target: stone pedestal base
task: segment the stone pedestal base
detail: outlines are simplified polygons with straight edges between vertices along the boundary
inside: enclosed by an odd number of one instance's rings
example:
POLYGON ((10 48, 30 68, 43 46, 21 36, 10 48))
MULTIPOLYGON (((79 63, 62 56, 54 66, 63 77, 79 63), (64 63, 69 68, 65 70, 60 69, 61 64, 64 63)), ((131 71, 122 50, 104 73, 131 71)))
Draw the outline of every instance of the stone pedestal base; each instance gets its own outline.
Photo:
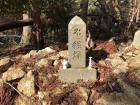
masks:
POLYGON ((77 68, 72 68, 64 70, 59 70, 59 75, 58 73, 59 77, 59 81, 60 80, 63 82, 76 82, 77 80, 90 81, 96 81, 97 79, 97 73, 96 69, 90 69, 90 70, 87 68, 79 68, 81 69, 77 68))

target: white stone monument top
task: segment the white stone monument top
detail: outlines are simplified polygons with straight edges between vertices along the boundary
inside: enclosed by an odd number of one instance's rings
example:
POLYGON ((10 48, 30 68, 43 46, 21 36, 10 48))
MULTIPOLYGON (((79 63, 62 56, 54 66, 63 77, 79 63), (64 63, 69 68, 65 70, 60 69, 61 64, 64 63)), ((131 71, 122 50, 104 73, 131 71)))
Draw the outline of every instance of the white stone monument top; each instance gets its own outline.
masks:
POLYGON ((69 57, 68 56, 69 64, 70 62, 72 68, 80 68, 85 67, 86 63, 85 65, 86 59, 86 51, 85 47, 86 39, 86 26, 85 22, 80 18, 81 17, 75 16, 70 22, 68 26, 68 39, 69 43, 68 47, 69 57))
POLYGON ((140 48, 140 30, 139 30, 135 32, 134 38, 132 44, 134 47, 139 48, 140 48))

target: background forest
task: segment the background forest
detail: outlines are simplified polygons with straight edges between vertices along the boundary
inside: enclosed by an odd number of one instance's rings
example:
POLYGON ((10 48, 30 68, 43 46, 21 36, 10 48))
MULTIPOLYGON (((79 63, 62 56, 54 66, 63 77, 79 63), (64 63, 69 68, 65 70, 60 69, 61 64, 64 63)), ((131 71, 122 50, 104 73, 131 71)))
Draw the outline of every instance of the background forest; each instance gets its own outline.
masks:
MULTIPOLYGON (((100 39, 101 40, 107 39, 111 37, 115 37, 115 40, 123 40, 132 39, 133 37, 134 32, 138 29, 140 20, 140 5, 139 0, 11 0, 1 0, 0 3, 0 19, 1 27, 3 27, 2 23, 15 21, 25 19, 23 20, 28 20, 33 21, 33 25, 30 27, 24 29, 16 27, 16 29, 13 29, 9 31, 4 32, 2 33, 9 34, 17 34, 21 36, 22 36, 21 41, 20 42, 25 45, 28 45, 31 41, 31 43, 35 48, 39 49, 43 48, 44 44, 47 42, 51 42, 55 43, 57 42, 66 43, 67 41, 67 27, 70 20, 70 19, 76 15, 80 16, 87 24, 87 28, 91 34, 92 40, 100 39)), ((4 43, 5 43, 6 39, 2 38, 1 37, 0 41, 4 43)), ((10 28, 14 28, 14 24, 13 26, 12 23, 8 23, 12 25, 11 26, 10 28)), ((0 29, 3 31, 6 29, 0 29)), ((21 40, 20 39, 17 38, 17 40, 21 40)))
MULTIPOLYGON (((0 0, 0 105, 140 105, 140 0, 0 0), (68 30, 68 24, 72 18, 77 16, 81 17, 83 25, 80 24, 77 31, 77 27, 68 30), (82 31, 76 35, 81 37, 75 38, 76 37, 71 38, 70 34, 82 31), (82 37, 81 33, 86 34, 86 38, 82 37), (68 41, 68 31, 69 33, 69 44, 68 41), (65 77, 62 81, 61 76, 65 77), (71 82, 67 83, 66 80, 71 82), (85 27, 84 21, 86 25, 85 27)), ((76 21, 76 27, 77 25, 77 19, 76 21)))

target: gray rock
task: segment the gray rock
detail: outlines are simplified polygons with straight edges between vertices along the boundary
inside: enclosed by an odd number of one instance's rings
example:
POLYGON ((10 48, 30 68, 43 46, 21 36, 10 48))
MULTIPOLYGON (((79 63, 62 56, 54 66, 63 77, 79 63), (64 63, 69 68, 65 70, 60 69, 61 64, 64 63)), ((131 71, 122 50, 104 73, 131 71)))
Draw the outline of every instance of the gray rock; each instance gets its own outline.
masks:
POLYGON ((102 97, 97 100, 95 105, 139 105, 140 103, 140 102, 139 98, 135 95, 134 95, 127 93, 120 93, 115 92, 111 93, 105 93, 101 96, 102 97))
POLYGON ((35 80, 34 79, 34 74, 33 76, 32 71, 29 71, 26 76, 19 81, 17 88, 20 92, 29 97, 35 94, 35 83, 34 85, 35 80))

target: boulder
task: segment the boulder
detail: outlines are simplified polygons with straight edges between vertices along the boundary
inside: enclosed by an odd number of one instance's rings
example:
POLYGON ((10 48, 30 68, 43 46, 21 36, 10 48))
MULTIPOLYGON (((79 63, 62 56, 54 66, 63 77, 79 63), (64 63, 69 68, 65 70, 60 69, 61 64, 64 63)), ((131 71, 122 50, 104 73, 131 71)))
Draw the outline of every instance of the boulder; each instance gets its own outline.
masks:
POLYGON ((35 101, 30 98, 29 98, 25 96, 18 96, 15 100, 15 105, 38 105, 40 104, 36 104, 35 101))
POLYGON ((37 95, 39 99, 39 100, 43 100, 43 98, 44 98, 46 94, 45 93, 47 92, 43 91, 38 91, 37 95))
POLYGON ((97 63, 101 66, 106 66, 105 60, 101 60, 97 63))
POLYGON ((61 60, 55 60, 53 64, 54 67, 60 69, 60 68, 62 65, 61 60))
POLYGON ((37 55, 37 51, 35 50, 31 50, 30 52, 25 55, 24 54, 21 58, 23 59, 21 60, 27 60, 31 58, 31 57, 35 57, 37 55))
POLYGON ((105 59, 108 61, 109 61, 114 69, 113 73, 117 74, 122 73, 126 73, 127 72, 129 68, 128 67, 128 63, 121 58, 118 54, 114 54, 116 55, 111 55, 110 58, 105 59))
POLYGON ((140 79, 140 70, 136 70, 134 74, 136 78, 140 79))
POLYGON ((27 54, 22 56, 22 60, 27 60, 31 58, 31 57, 30 53, 27 54))
POLYGON ((40 67, 48 65, 52 65, 52 60, 51 60, 47 58, 44 58, 40 60, 35 64, 40 67))
POLYGON ((135 55, 140 57, 140 49, 135 49, 135 51, 133 52, 135 55))
POLYGON ((135 95, 127 93, 122 93, 114 92, 112 93, 104 93, 97 101, 96 99, 96 104, 94 105, 139 105, 140 103, 140 102, 139 98, 135 95))
POLYGON ((77 105, 89 105, 87 103, 89 94, 89 90, 83 87, 79 87, 73 92, 75 93, 73 93, 76 99, 74 100, 77 101, 77 105))
POLYGON ((71 88, 67 89, 69 88, 65 89, 61 87, 57 87, 55 88, 51 91, 52 93, 52 105, 58 105, 61 101, 61 105, 88 105, 87 103, 89 94, 89 90, 83 87, 76 87, 78 88, 71 91, 71 88))
POLYGON ((128 64, 128 68, 129 67, 133 69, 140 69, 140 57, 132 57, 127 60, 128 64))
POLYGON ((128 63, 127 62, 123 62, 123 63, 119 65, 114 69, 113 73, 118 74, 122 73, 126 73, 129 69, 128 67, 128 63))
POLYGON ((14 80, 20 78, 22 78, 24 76, 25 72, 19 67, 13 66, 14 67, 10 67, 7 71, 2 74, 2 79, 6 81, 9 81, 14 80))
POLYGON ((46 53, 47 54, 53 53, 57 52, 53 49, 49 47, 46 47, 46 48, 38 51, 38 53, 46 53))
POLYGON ((38 53, 37 52, 36 50, 32 50, 28 53, 32 56, 34 56, 38 53))
POLYGON ((59 56, 63 58, 68 59, 68 50, 64 50, 59 52, 59 56))
POLYGON ((121 65, 124 61, 121 57, 117 56, 116 57, 109 59, 108 59, 111 63, 113 67, 115 67, 121 65))
POLYGON ((64 93, 64 89, 63 91, 62 87, 55 87, 52 91, 53 95, 58 96, 63 93, 64 93))
POLYGON ((48 84, 49 80, 45 73, 39 73, 38 76, 38 82, 39 80, 38 85, 43 89, 45 89, 48 84))
POLYGON ((17 88, 20 92, 29 97, 35 94, 35 83, 34 85, 35 80, 34 79, 34 74, 33 76, 32 71, 29 71, 26 76, 19 81, 17 88))
MULTIPOLYGON (((136 88, 134 85, 132 85, 131 81, 130 83, 128 82, 123 81, 122 79, 119 79, 117 80, 120 86, 124 93, 128 93, 132 95, 137 96, 140 98, 140 90, 137 86, 136 88)), ((138 80, 137 83, 138 84, 140 84, 138 80)), ((135 80, 135 82, 136 82, 136 81, 135 80)))
POLYGON ((10 67, 12 63, 9 57, 6 57, 0 60, 0 73, 1 73, 5 71, 10 67))

